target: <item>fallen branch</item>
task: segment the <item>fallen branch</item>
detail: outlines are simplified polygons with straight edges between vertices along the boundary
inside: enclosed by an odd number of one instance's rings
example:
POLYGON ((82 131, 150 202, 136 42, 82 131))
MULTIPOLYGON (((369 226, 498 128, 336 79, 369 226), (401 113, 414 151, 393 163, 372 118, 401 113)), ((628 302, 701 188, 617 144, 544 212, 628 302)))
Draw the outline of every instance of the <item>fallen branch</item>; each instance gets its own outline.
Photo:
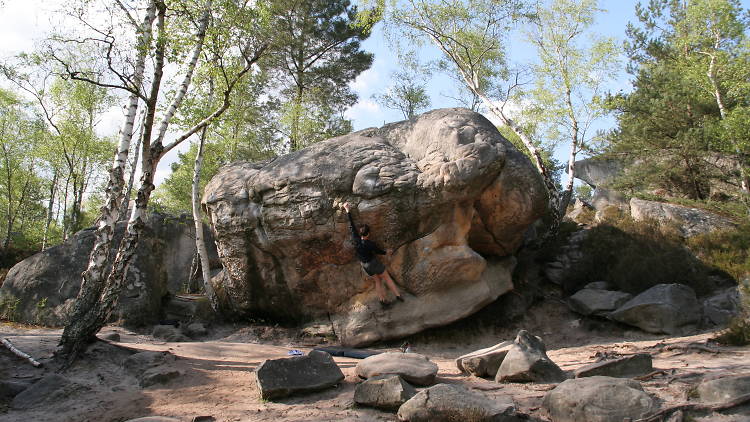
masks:
POLYGON ((675 351, 687 352, 693 350, 701 351, 716 354, 720 353, 720 349, 711 348, 701 344, 697 343, 691 343, 687 345, 674 344, 672 345, 667 345, 660 348, 660 352, 669 351, 675 351))
POLYGON ((648 374, 640 376, 634 378, 635 380, 644 381, 652 378, 658 375, 667 375, 666 371, 662 370, 656 370, 648 374))
POLYGON ((716 404, 686 403, 673 406, 662 410, 648 417, 636 420, 635 422, 654 422, 659 421, 664 417, 671 413, 678 411, 692 411, 711 412, 725 410, 739 406, 750 402, 750 394, 745 394, 729 402, 716 404))
POLYGON ((18 356, 25 359, 31 363, 35 367, 40 367, 43 365, 34 359, 29 355, 18 349, 6 338, 2 338, 0 341, 4 345, 13 353, 18 356))

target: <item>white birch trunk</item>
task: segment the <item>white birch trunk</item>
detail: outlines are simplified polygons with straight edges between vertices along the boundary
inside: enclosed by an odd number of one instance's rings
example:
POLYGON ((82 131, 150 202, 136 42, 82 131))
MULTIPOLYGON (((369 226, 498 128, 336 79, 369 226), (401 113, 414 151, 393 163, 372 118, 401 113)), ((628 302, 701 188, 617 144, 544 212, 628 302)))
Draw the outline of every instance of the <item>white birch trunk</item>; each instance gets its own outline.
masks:
POLYGON ((200 179, 203 161, 204 149, 207 127, 204 127, 200 139, 194 166, 192 185, 192 208, 195 227, 195 233, 196 249, 199 256, 205 293, 214 311, 218 313, 218 301, 210 281, 210 264, 203 231, 202 214, 200 200, 200 179))

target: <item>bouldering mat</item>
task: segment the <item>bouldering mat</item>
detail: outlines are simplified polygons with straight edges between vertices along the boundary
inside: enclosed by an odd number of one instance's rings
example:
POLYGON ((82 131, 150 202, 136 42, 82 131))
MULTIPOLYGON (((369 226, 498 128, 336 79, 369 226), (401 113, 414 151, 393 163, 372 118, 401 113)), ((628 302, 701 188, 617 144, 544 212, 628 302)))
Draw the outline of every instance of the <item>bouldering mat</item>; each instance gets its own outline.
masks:
POLYGON ((345 357, 357 359, 364 359, 370 356, 377 355, 383 352, 362 349, 350 348, 338 346, 332 346, 330 347, 322 347, 313 349, 313 350, 322 351, 328 353, 333 356, 340 357, 345 357))

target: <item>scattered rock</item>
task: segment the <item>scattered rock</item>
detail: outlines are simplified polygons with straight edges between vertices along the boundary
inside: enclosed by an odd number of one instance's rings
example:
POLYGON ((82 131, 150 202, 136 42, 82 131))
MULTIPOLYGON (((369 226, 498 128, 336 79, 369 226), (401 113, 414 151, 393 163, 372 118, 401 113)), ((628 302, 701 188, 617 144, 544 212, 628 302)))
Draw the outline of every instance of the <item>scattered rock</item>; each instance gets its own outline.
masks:
POLYGON ((520 330, 514 342, 501 364, 495 378, 495 382, 560 382, 566 378, 564 373, 546 354, 545 346, 540 337, 531 335, 525 330, 520 330))
POLYGON ((89 387, 76 383, 58 374, 51 374, 44 377, 15 396, 11 405, 15 409, 30 409, 44 406, 49 403, 55 402, 89 389, 89 387))
POLYGON ((634 220, 638 221, 646 219, 653 219, 658 221, 662 224, 671 223, 677 224, 683 236, 688 237, 708 233, 715 230, 724 229, 730 229, 737 226, 730 220, 710 212, 696 208, 692 208, 679 205, 643 200, 636 198, 631 198, 630 203, 631 215, 634 220))
POLYGON ((645 331, 653 333, 680 334, 700 323, 701 319, 700 307, 694 291, 688 286, 680 284, 659 284, 643 292, 624 304, 609 315, 611 319, 640 328, 645 331))
POLYGON ((401 376, 404 380, 412 384, 422 386, 428 386, 433 384, 438 371, 438 366, 426 357, 416 353, 405 353, 389 352, 369 357, 361 361, 356 368, 356 374, 361 378, 368 379, 376 376, 388 374, 393 374, 401 376))
POLYGON ((290 395, 317 391, 334 386, 344 379, 344 375, 329 354, 321 351, 312 351, 306 356, 267 360, 262 362, 255 371, 257 385, 262 399, 269 400, 285 397, 290 395))
POLYGON ((152 334, 154 338, 163 340, 169 342, 180 342, 189 341, 189 339, 177 328, 172 325, 155 325, 152 334))
POLYGON ((575 371, 575 377, 578 378, 596 376, 605 376, 623 378, 631 378, 647 374, 653 371, 652 358, 650 354, 646 353, 645 352, 612 360, 607 360, 584 366, 575 371))
POLYGON ((730 288, 722 290, 703 300, 703 312, 708 323, 719 326, 725 326, 740 312, 740 296, 738 287, 735 286, 730 288))
POLYGON ((145 388, 157 384, 165 384, 174 379, 182 375, 182 371, 166 366, 158 366, 158 367, 147 369, 140 377, 140 386, 145 388))
POLYGON ((514 404, 510 398, 491 400, 479 393, 474 392, 457 385, 439 384, 419 392, 399 408, 397 415, 400 421, 419 422, 483 421, 514 422, 520 421, 516 413, 514 404))
POLYGON ((725 403, 736 399, 744 395, 750 394, 750 373, 743 373, 745 374, 731 375, 711 378, 704 380, 697 386, 696 391, 699 397, 700 401, 707 403, 725 403))
POLYGON ((627 379, 598 376, 566 380, 545 395, 542 405, 543 409, 553 422, 621 422, 627 418, 634 420, 640 419, 656 409, 656 405, 653 399, 644 391, 639 382, 627 379))
POLYGON ((510 341, 505 341, 496 345, 466 354, 456 359, 456 366, 462 373, 474 375, 480 377, 490 377, 494 378, 503 360, 514 343, 510 341))
POLYGON ((630 300, 633 296, 627 293, 616 291, 584 288, 568 298, 568 304, 571 309, 576 312, 586 316, 591 315, 604 316, 618 308, 630 300))
POLYGON ((389 410, 395 410, 417 393, 413 386, 404 381, 399 375, 382 375, 367 379, 367 380, 357 385, 354 395, 354 402, 361 405, 389 410))

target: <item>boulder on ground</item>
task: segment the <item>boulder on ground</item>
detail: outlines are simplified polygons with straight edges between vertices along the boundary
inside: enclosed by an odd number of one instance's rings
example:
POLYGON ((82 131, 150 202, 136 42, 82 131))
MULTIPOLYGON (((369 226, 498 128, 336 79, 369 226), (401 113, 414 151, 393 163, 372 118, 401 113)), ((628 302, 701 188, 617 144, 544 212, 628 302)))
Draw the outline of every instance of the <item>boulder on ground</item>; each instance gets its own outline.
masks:
POLYGON ((44 377, 16 395, 11 402, 11 407, 15 409, 29 409, 43 407, 50 403, 66 398, 88 389, 90 387, 76 383, 61 375, 57 374, 51 374, 44 377))
POLYGON ((195 322, 187 325, 183 329, 183 333, 187 336, 191 338, 202 337, 208 334, 208 331, 203 323, 195 322))
POLYGON ((703 314, 708 323, 719 326, 726 326, 735 316, 739 314, 741 307, 739 288, 735 286, 717 292, 703 300, 703 314))
POLYGON ((712 377, 704 380, 697 386, 696 391, 700 401, 707 403, 724 403, 732 401, 742 396, 750 394, 750 373, 712 377))
POLYGON ((608 315, 613 320, 634 326, 651 333, 679 334, 689 330, 701 322, 700 305, 692 288, 682 284, 659 284, 639 294, 608 315))
POLYGON ((630 203, 631 215, 634 220, 638 221, 646 219, 658 220, 661 224, 672 223, 676 224, 684 237, 689 237, 722 229, 731 229, 737 226, 731 220, 705 210, 678 205, 644 200, 636 198, 631 198, 630 203))
POLYGON ((605 316, 618 308, 630 300, 633 296, 627 293, 616 291, 583 288, 574 294, 569 298, 567 303, 572 310, 586 316, 590 315, 605 316))
POLYGON ((546 413, 553 422, 621 422, 627 418, 634 420, 642 418, 657 408, 653 399, 644 391, 639 382, 628 379, 598 376, 566 380, 545 395, 542 406, 546 413))
POLYGON ((403 337, 431 327, 444 325, 468 316, 512 289, 513 254, 521 245, 528 227, 547 210, 546 188, 534 166, 481 115, 466 109, 437 109, 412 119, 327 140, 269 161, 256 163, 239 162, 223 167, 206 186, 203 201, 214 224, 224 270, 211 280, 223 314, 236 318, 259 313, 279 318, 315 320, 329 317, 343 346, 360 347, 378 341, 403 337), (347 215, 338 208, 344 202, 351 202, 354 221, 370 225, 373 239, 381 248, 393 250, 393 254, 382 259, 393 279, 407 291, 406 303, 396 303, 388 309, 381 309, 372 283, 367 283, 353 250, 347 215))
POLYGON ((575 161, 576 177, 593 187, 598 187, 605 186, 610 183, 622 172, 623 164, 620 160, 608 159, 593 157, 575 161))
POLYGON ((31 385, 31 382, 27 382, 7 380, 0 380, 0 400, 6 399, 10 399, 14 397, 26 389, 31 385))
POLYGON ((148 369, 164 365, 171 365, 176 361, 176 357, 169 352, 149 351, 145 351, 131 355, 123 361, 123 368, 132 375, 138 377, 148 370, 148 369))
POLYGON ((611 360, 607 360, 587 365, 575 371, 575 377, 578 378, 596 376, 605 376, 623 378, 631 378, 647 374, 653 371, 652 358, 650 354, 646 353, 639 353, 630 356, 626 356, 611 360))
POLYGON ((380 375, 393 374, 401 376, 404 380, 412 384, 422 386, 428 386, 433 384, 438 371, 438 366, 426 357, 422 355, 414 353, 406 353, 390 352, 371 356, 359 362, 356 368, 356 374, 361 378, 367 379, 380 375))
POLYGON ((276 399, 292 395, 313 392, 335 386, 344 379, 344 375, 331 356, 327 353, 319 351, 312 351, 306 356, 265 360, 255 369, 256 381, 262 399, 267 400, 276 399))
POLYGON ((397 375, 382 375, 367 379, 367 380, 357 385, 354 395, 354 402, 360 405, 378 408, 388 410, 395 410, 417 393, 416 389, 397 375))
POLYGON ((189 340, 179 329, 171 325, 157 325, 153 327, 152 336, 157 339, 163 340, 169 342, 184 342, 189 340))
POLYGON ((587 284, 582 288, 584 289, 605 290, 613 290, 615 287, 610 283, 606 281, 594 281, 596 282, 591 282, 587 284))
POLYGON ((183 373, 178 369, 167 366, 159 366, 146 370, 140 377, 140 381, 139 383, 141 387, 147 387, 158 384, 165 384, 174 379, 180 377, 183 373))
POLYGON ((496 345, 469 353, 459 357, 455 360, 457 368, 463 373, 473 375, 479 377, 490 377, 494 378, 503 360, 514 343, 510 341, 505 341, 496 345))
POLYGON ((517 414, 512 400, 508 397, 492 400, 479 393, 468 390, 458 385, 440 384, 422 390, 400 407, 397 414, 400 421, 419 422, 485 421, 500 422, 520 422, 521 418, 517 414))
POLYGON ((511 347, 501 364, 495 378, 495 382, 547 382, 551 383, 563 381, 566 377, 564 373, 547 355, 545 346, 541 338, 531 335, 525 330, 521 330, 518 334, 511 347))

